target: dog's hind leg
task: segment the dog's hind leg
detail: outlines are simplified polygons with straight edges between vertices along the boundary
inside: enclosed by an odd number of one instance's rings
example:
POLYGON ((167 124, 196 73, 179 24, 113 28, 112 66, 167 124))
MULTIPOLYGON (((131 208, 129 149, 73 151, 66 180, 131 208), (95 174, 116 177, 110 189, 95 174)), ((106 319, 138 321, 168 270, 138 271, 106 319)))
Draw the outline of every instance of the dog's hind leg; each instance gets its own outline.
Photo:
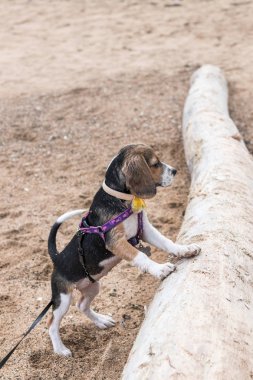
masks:
POLYGON ((59 329, 61 321, 63 317, 67 312, 69 308, 71 302, 72 294, 67 288, 64 281, 59 281, 59 278, 57 278, 57 274, 53 273, 52 280, 52 292, 53 310, 53 314, 49 323, 49 334, 54 348, 54 352, 60 355, 67 356, 71 356, 71 352, 63 343, 60 337, 59 329))
POLYGON ((61 293, 60 296, 60 304, 57 308, 53 310, 53 315, 51 324, 49 328, 49 333, 53 346, 55 354, 56 353, 60 355, 67 356, 71 356, 71 352, 63 343, 60 337, 59 330, 60 324, 63 317, 65 315, 69 308, 71 300, 72 295, 71 293, 67 294, 61 293))
POLYGON ((92 321, 96 324, 95 325, 101 329, 104 329, 115 326, 115 322, 109 315, 105 315, 97 313, 89 307, 92 301, 99 292, 99 282, 96 281, 96 282, 88 285, 87 287, 83 288, 79 288, 80 291, 82 295, 77 305, 80 310, 92 321))

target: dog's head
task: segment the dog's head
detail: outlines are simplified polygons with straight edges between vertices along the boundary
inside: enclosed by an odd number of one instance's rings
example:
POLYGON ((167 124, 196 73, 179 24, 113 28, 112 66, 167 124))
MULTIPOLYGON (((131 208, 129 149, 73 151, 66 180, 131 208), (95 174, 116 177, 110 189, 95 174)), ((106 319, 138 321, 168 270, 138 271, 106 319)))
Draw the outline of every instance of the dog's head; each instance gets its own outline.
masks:
POLYGON ((120 150, 117 156, 113 159, 108 168, 106 174, 106 184, 116 190, 130 193, 141 198, 151 198, 156 195, 156 190, 157 186, 167 187, 171 184, 173 179, 176 174, 176 169, 160 161, 158 157, 151 147, 141 144, 134 145, 128 145, 120 150))

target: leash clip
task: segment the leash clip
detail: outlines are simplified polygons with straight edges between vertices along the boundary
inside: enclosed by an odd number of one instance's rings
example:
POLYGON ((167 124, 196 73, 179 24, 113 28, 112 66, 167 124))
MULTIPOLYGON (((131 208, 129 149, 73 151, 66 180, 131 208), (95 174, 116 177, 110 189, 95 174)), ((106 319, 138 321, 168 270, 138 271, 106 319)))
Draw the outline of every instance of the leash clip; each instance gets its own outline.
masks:
POLYGON ((138 246, 136 248, 140 251, 147 255, 149 258, 151 255, 151 247, 147 245, 148 246, 144 246, 141 241, 140 241, 138 246))

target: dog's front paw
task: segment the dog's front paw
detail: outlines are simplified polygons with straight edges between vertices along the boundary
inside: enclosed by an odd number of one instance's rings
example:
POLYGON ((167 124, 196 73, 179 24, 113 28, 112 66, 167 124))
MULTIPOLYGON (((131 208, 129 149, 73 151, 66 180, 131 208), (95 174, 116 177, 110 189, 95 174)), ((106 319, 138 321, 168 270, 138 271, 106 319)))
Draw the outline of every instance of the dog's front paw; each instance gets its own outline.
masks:
POLYGON ((177 257, 181 257, 185 258, 192 257, 198 255, 201 251, 201 247, 196 244, 189 244, 191 245, 187 245, 181 246, 177 254, 177 257))
POLYGON ((168 263, 163 264, 159 264, 155 263, 157 264, 153 266, 154 267, 150 269, 150 274, 151 274, 157 278, 162 280, 163 279, 165 278, 172 272, 176 269, 176 266, 174 264, 168 263))
POLYGON ((103 314, 96 313, 96 315, 94 315, 94 319, 93 320, 96 326, 100 328, 101 329, 106 329, 115 326, 115 322, 116 323, 111 317, 112 316, 107 315, 103 315, 103 314))

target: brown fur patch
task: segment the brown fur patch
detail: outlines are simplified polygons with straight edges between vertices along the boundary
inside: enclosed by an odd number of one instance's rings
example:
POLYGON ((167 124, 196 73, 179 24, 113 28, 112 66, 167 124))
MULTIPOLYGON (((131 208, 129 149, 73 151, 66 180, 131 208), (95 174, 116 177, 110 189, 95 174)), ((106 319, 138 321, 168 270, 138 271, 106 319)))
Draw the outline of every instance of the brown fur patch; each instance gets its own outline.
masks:
POLYGON ((135 248, 126 240, 124 232, 124 228, 122 224, 120 224, 113 229, 112 236, 107 248, 116 256, 117 256, 122 259, 124 259, 128 261, 132 261, 136 256, 138 252, 139 251, 135 248))
POLYGON ((151 148, 143 145, 137 145, 139 146, 129 148, 129 151, 127 151, 125 161, 122 170, 126 178, 126 183, 131 192, 135 195, 142 198, 152 198, 156 193, 156 182, 154 181, 153 174, 150 169, 150 163, 159 161, 151 148))
POLYGON ((162 165, 158 167, 151 167, 150 169, 152 174, 153 180, 154 180, 156 184, 161 182, 163 173, 163 169, 162 165))
POLYGON ((47 326, 49 329, 52 323, 54 318, 53 313, 52 314, 48 316, 47 321, 47 326))

